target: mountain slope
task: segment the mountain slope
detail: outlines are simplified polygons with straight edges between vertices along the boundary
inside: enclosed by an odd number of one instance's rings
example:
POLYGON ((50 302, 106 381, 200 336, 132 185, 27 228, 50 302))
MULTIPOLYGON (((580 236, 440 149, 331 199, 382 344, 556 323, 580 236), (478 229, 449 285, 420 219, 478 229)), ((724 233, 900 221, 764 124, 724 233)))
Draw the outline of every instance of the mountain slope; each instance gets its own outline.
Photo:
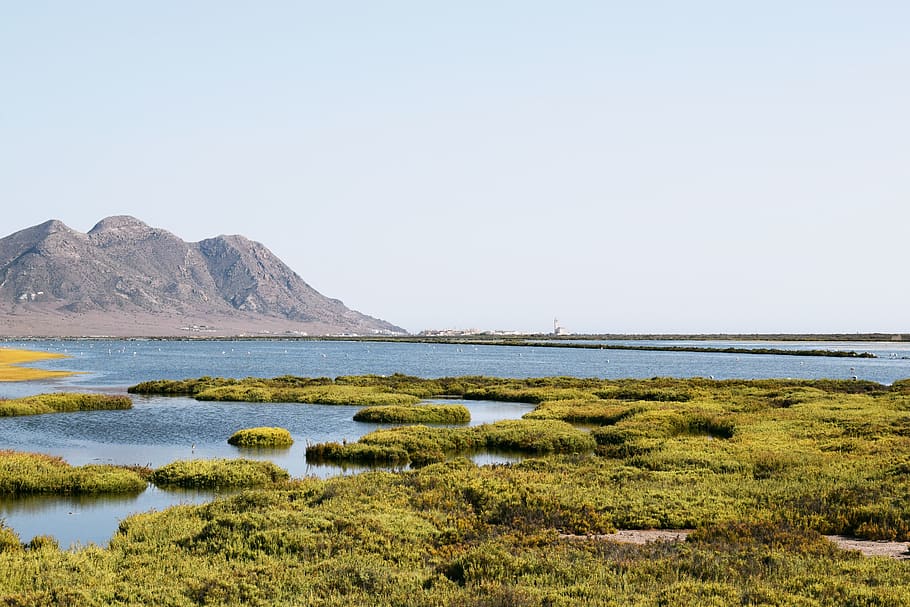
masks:
POLYGON ((404 333, 402 328, 346 308, 342 302, 321 295, 261 244, 240 236, 220 236, 189 244, 168 231, 151 227, 133 217, 119 216, 104 219, 85 235, 54 219, 0 239, 0 335, 114 335, 171 336, 203 331, 215 335, 306 333, 315 335, 345 333, 371 334, 379 332, 404 333))

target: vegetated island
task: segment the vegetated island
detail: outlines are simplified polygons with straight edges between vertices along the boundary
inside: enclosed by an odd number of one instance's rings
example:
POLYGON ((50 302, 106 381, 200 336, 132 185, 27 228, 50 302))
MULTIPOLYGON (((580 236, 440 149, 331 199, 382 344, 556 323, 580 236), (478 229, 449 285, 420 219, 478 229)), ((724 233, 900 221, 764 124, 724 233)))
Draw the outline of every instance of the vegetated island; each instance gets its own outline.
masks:
MULTIPOLYGON (((44 541, 21 542, 10 530, 0 528, 0 598, 10 604, 202 604, 467 606, 496 605, 676 605, 901 605, 910 602, 908 563, 841 550, 822 534, 837 534, 875 540, 910 541, 910 379, 887 386, 862 380, 725 380, 695 379, 605 380, 581 378, 502 379, 473 377, 422 379, 400 376, 347 379, 407 395, 456 395, 536 404, 528 419, 511 422, 530 429, 540 420, 585 425, 594 449, 579 452, 539 454, 514 464, 481 467, 459 457, 400 472, 381 471, 326 479, 265 479, 264 486, 201 505, 186 505, 124 518, 109 547, 61 551, 44 541), (692 530, 683 541, 626 545, 610 539, 614 529, 692 530)), ((447 448, 448 429, 413 426, 389 445, 447 448)))
POLYGON ((13 399, 0 399, 0 417, 99 410, 125 410, 132 408, 132 400, 127 396, 90 393, 48 393, 13 399))
POLYGON ((74 372, 40 369, 22 366, 24 364, 53 359, 64 358, 65 355, 27 350, 0 348, 0 381, 20 381, 50 379, 71 376, 74 372))
POLYGON ((0 496, 51 495, 135 494, 144 491, 147 486, 147 471, 135 467, 104 465, 71 466, 59 457, 49 455, 2 450, 0 454, 0 496))
POLYGON ((464 424, 471 421, 470 411, 464 405, 450 404, 422 404, 410 406, 394 406, 396 405, 367 407, 357 412, 353 417, 354 421, 378 423, 399 423, 464 424))
POLYGON ((227 439, 228 444, 243 448, 286 448, 292 446, 294 441, 290 433, 287 429, 275 427, 257 427, 242 429, 235 432, 227 439))

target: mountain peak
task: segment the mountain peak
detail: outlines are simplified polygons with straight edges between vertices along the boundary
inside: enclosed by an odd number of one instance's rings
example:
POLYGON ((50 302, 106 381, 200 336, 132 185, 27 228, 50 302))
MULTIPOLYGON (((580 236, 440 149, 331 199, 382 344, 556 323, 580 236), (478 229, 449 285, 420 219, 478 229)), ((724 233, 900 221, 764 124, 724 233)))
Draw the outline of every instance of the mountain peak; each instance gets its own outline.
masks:
POLYGON ((87 234, 92 235, 106 232, 121 231, 121 232, 130 231, 147 231, 151 229, 148 225, 136 218, 128 215, 118 215, 105 218, 98 222, 87 234))
POLYGON ((68 231, 73 231, 66 224, 59 220, 55 219, 51 219, 35 227, 41 228, 49 232, 68 231))
POLYGON ((61 221, 56 219, 52 219, 27 229, 21 231, 22 234, 26 234, 30 233, 37 236, 46 237, 56 233, 75 233, 75 231, 61 221))
POLYGON ((120 215, 102 219, 86 234, 72 230, 60 221, 52 220, 0 239, 0 335, 135 335, 150 336, 181 335, 200 330, 221 335, 256 334, 401 333, 401 328, 346 308, 341 302, 318 293, 263 245, 240 235, 224 235, 191 244, 165 230, 149 226, 135 217, 120 215))

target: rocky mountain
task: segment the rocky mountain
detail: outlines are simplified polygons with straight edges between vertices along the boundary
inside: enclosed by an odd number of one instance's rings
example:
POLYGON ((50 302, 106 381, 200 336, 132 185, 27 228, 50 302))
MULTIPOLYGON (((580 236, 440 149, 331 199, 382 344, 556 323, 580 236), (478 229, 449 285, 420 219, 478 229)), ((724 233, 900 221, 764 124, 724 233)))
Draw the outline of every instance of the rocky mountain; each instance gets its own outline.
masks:
POLYGON ((87 335, 140 336, 302 334, 317 335, 347 333, 352 334, 405 333, 404 329, 347 308, 341 301, 322 296, 264 246, 239 235, 214 237, 195 243, 185 242, 170 232, 149 226, 134 217, 116 216, 102 220, 86 234, 74 230, 55 219, 0 239, 0 336, 83 336, 87 335))

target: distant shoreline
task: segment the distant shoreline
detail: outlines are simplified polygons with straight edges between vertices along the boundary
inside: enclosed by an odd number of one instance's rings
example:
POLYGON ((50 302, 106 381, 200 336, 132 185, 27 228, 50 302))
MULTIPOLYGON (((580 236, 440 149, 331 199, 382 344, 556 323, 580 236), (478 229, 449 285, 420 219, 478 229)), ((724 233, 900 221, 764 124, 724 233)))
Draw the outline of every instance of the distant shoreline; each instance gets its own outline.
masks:
POLYGON ((126 341, 325 341, 396 343, 417 343, 479 346, 532 347, 645 351, 718 353, 742 355, 763 355, 810 356, 850 358, 877 358, 873 353, 819 349, 786 349, 770 347, 746 348, 733 346, 729 347, 619 344, 603 343, 578 343, 594 341, 761 341, 770 344, 785 342, 826 342, 901 343, 910 340, 910 335, 898 334, 868 333, 864 334, 636 334, 611 334, 556 336, 547 334, 512 336, 480 335, 452 336, 305 336, 283 335, 193 336, 149 336, 115 337, 110 336, 6 337, 1 339, 16 341, 38 341, 50 339, 81 341, 93 340, 126 341))

